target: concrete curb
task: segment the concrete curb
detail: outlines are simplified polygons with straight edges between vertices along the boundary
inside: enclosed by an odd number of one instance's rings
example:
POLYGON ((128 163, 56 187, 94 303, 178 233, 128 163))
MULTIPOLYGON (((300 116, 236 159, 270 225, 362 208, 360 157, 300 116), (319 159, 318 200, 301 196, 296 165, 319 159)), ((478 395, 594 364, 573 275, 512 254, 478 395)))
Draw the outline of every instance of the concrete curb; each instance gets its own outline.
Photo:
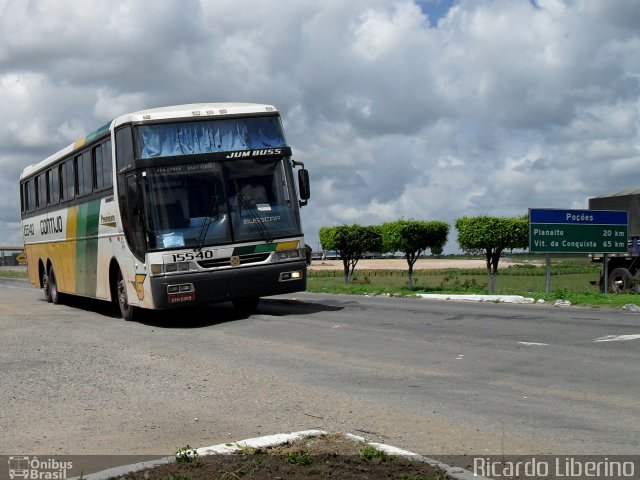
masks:
POLYGON ((416 296, 424 299, 447 300, 460 300, 482 302, 512 303, 525 304, 531 304, 535 302, 534 298, 525 297, 518 295, 493 295, 471 294, 470 295, 464 294, 417 294, 416 296))
MULTIPOLYGON (((328 435, 330 433, 322 430, 306 430, 284 434, 276 434, 206 447, 198 448, 194 450, 199 456, 232 454, 245 448, 264 448, 282 445, 306 438, 328 435)), ((474 475, 471 471, 458 467, 453 467, 421 455, 381 443, 369 442, 363 437, 346 433, 345 437, 356 442, 361 442, 387 454, 406 457, 418 461, 427 463, 443 470, 452 477, 461 480, 490 480, 485 477, 474 475)), ((82 480, 106 480, 113 477, 119 477, 134 472, 176 461, 175 455, 158 459, 112 468, 98 472, 82 475, 82 480)), ((74 477, 68 480, 80 480, 80 477, 74 477)))

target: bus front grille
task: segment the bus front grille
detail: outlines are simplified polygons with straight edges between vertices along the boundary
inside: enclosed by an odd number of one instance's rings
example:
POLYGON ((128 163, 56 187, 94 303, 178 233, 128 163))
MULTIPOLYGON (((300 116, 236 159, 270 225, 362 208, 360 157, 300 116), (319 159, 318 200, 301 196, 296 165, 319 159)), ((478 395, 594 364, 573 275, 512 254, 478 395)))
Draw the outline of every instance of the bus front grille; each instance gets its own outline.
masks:
MULTIPOLYGON (((202 268, 212 268, 227 267, 231 266, 231 257, 225 257, 227 258, 210 259, 198 261, 198 265, 202 268)), ((257 253, 253 254, 243 255, 239 257, 240 265, 255 263, 259 263, 264 261, 268 259, 270 253, 257 253)))

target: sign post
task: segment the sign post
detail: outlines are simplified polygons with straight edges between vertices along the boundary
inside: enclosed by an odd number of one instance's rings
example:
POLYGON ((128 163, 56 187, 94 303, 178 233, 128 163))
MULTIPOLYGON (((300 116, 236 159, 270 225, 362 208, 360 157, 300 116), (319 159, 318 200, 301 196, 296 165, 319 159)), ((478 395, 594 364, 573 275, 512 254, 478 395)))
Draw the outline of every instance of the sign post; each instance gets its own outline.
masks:
POLYGON ((529 248, 531 253, 547 253, 547 270, 546 293, 550 291, 550 253, 601 253, 605 255, 605 266, 606 270, 606 253, 626 253, 628 249, 628 211, 590 210, 535 209, 529 209, 529 248))

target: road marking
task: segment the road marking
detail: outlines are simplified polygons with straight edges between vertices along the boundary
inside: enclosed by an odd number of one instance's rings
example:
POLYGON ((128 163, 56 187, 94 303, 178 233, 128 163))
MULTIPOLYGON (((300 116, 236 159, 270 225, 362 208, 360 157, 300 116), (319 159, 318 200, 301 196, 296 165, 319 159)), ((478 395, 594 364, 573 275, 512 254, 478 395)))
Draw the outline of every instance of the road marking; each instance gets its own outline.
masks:
POLYGON ((530 346, 547 346, 550 345, 546 343, 530 342, 525 342, 519 341, 518 344, 530 346))
POLYGON ((634 334, 632 335, 608 335, 594 340, 594 342, 603 342, 620 341, 624 341, 640 339, 640 334, 634 334))

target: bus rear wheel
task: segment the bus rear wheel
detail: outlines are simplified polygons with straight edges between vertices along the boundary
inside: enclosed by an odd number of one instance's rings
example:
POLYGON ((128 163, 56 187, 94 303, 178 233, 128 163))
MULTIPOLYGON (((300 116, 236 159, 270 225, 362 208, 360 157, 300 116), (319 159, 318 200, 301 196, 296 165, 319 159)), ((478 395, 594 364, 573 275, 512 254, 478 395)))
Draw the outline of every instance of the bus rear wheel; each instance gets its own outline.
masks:
POLYGON ((53 267, 52 265, 49 269, 47 282, 45 288, 45 296, 47 300, 56 305, 60 303, 60 298, 61 296, 58 290, 56 278, 53 267))
POLYGON ((48 303, 52 303, 52 300, 50 286, 49 275, 46 269, 42 269, 41 280, 43 290, 45 298, 48 303))
POLYGON ((125 281, 120 271, 118 273, 116 283, 116 292, 118 305, 122 316, 125 321, 133 321, 137 316, 137 308, 129 304, 128 299, 125 281))

